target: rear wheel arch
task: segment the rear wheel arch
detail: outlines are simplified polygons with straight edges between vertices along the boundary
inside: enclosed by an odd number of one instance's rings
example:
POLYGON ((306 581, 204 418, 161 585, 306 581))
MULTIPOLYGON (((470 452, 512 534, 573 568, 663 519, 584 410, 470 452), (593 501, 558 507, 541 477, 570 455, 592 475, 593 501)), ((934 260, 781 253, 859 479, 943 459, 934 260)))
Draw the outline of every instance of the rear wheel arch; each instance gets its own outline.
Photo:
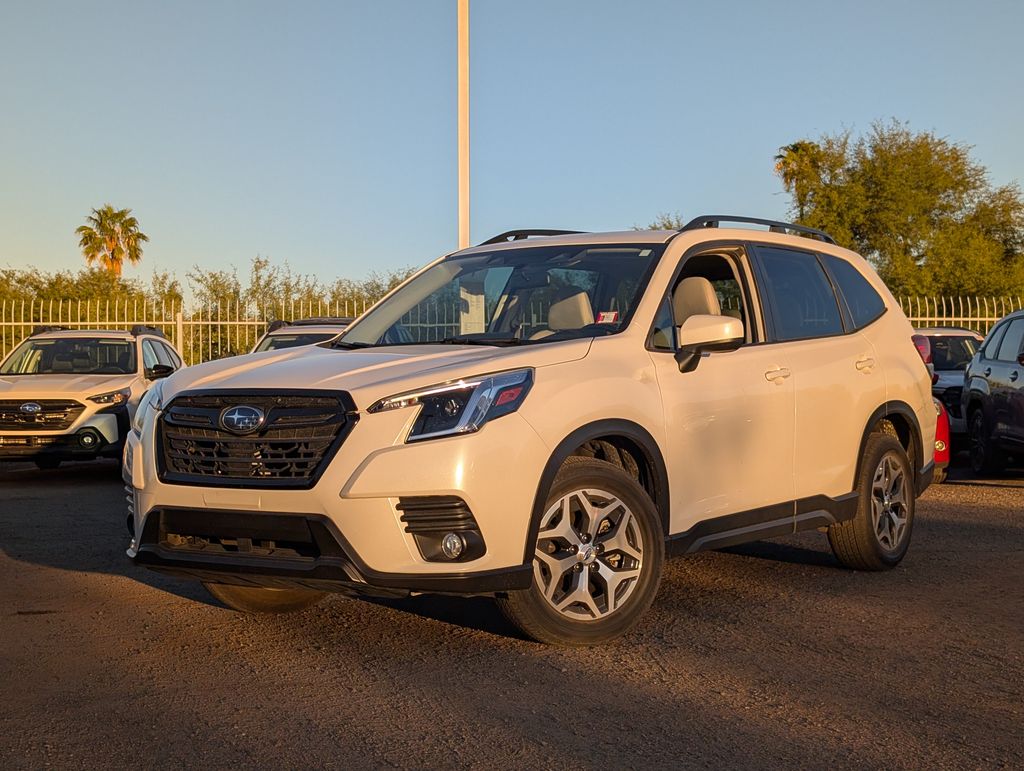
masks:
POLYGON ((927 455, 924 451, 919 421, 913 409, 903 401, 890 401, 879 406, 867 421, 860 443, 854 480, 860 479, 861 467, 867 443, 870 436, 876 433, 887 433, 895 436, 906 451, 915 477, 919 474, 924 465, 923 460, 927 455))
POLYGON ((632 421, 620 419, 607 419, 593 422, 576 429, 562 440, 551 454, 542 472, 535 495, 524 553, 524 562, 532 561, 534 544, 547 495, 555 477, 567 458, 574 455, 597 458, 623 469, 637 480, 651 498, 658 512, 664 535, 669 533, 669 488, 667 470, 659 445, 652 435, 641 425, 632 421))

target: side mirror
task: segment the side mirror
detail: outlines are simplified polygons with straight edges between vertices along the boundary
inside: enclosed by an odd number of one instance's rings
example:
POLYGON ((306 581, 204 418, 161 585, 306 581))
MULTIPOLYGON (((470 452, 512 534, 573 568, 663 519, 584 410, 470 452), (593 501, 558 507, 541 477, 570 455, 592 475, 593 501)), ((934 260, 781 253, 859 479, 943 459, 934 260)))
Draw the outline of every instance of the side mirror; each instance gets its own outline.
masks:
POLYGON ((1018 365, 1023 366, 1024 366, 1024 352, 1022 352, 1022 353, 1018 355, 1017 360, 1018 365))
POLYGON ((737 349, 744 341, 744 327, 740 320, 729 316, 711 315, 692 315, 677 330, 677 350, 675 356, 681 372, 687 372, 695 369, 702 354, 714 351, 724 351, 737 349))
POLYGON ((162 364, 157 364, 146 371, 146 378, 150 380, 164 379, 175 372, 175 368, 171 366, 162 364))

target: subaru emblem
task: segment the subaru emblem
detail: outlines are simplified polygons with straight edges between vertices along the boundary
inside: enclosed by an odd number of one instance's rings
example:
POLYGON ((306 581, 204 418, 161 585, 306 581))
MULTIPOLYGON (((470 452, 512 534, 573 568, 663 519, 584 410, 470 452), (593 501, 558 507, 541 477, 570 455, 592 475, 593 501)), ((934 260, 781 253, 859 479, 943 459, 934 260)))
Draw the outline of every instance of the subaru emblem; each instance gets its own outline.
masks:
POLYGON ((265 420, 265 414, 261 409, 249 406, 242 405, 228 408, 222 411, 220 418, 220 423, 223 428, 233 433, 240 434, 246 434, 254 432, 262 426, 265 420))
POLYGON ((21 412, 28 414, 35 414, 39 413, 42 409, 41 405, 37 403, 33 402, 23 403, 19 408, 21 412))

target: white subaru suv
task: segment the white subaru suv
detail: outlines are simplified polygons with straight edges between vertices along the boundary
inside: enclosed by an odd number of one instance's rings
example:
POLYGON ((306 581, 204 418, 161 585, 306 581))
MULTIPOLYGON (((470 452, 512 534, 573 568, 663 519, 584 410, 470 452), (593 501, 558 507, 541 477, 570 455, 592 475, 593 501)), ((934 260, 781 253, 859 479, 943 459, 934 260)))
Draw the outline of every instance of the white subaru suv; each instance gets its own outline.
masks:
POLYGON ((130 330, 68 329, 64 327, 38 327, 0 363, 0 461, 34 461, 40 468, 53 469, 66 460, 87 460, 102 456, 120 458, 137 405, 152 382, 181 368, 183 360, 159 329, 137 325, 130 330))
POLYGON ((427 592, 494 596, 510 619, 535 640, 561 644, 591 644, 615 638, 630 629, 654 600, 666 550, 687 553, 811 529, 825 529, 839 563, 858 570, 890 569, 907 554, 917 498, 932 479, 935 418, 929 378, 901 308, 866 261, 819 231, 766 220, 705 215, 677 231, 601 233, 514 231, 434 261, 386 296, 334 342, 213 362, 181 371, 151 388, 139 409, 125 454, 124 477, 130 488, 130 556, 137 564, 202 581, 216 598, 239 611, 285 611, 305 608, 330 591, 396 596, 427 592))

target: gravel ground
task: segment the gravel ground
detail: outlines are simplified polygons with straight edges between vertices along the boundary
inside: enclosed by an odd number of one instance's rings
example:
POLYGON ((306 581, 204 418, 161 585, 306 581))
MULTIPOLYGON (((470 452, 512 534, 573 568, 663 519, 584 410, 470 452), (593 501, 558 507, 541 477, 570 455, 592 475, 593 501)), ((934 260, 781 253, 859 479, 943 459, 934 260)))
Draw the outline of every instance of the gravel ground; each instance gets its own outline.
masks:
POLYGON ((837 568, 823 535, 814 533, 668 561, 659 597, 638 630, 620 643, 597 649, 562 650, 522 640, 487 600, 436 598, 375 602, 334 597, 299 616, 244 616, 219 606, 197 585, 134 568, 124 555, 123 498, 115 465, 96 463, 47 472, 11 466, 0 468, 0 762, 3 768, 164 766, 267 767, 733 767, 1020 767, 1024 740, 1024 474, 985 483, 958 480, 930 489, 920 501, 911 553, 898 569, 886 574, 861 574, 837 568))

